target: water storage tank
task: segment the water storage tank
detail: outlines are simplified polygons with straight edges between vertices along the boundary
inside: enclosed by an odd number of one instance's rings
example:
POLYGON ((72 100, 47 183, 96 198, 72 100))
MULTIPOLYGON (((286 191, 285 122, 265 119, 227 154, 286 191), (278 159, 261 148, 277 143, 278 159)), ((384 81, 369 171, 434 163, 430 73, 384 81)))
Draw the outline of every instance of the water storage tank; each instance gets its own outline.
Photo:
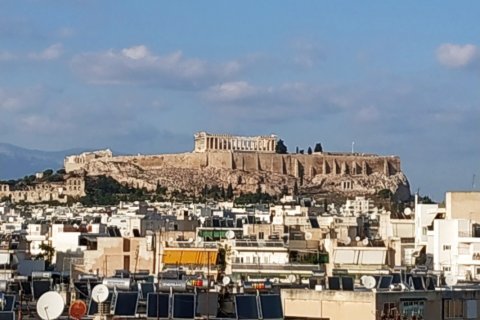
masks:
POLYGON ((110 289, 117 288, 115 289, 122 290, 130 290, 131 284, 131 279, 129 278, 104 278, 102 283, 108 287, 110 289))

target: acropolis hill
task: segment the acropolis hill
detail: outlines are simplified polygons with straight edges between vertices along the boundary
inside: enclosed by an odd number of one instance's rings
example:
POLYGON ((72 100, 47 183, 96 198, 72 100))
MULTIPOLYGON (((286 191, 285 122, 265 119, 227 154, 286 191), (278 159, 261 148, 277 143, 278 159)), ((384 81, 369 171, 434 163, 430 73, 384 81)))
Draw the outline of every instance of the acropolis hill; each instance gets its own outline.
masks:
POLYGON ((88 175, 107 175, 122 183, 154 190, 159 184, 171 191, 177 190, 192 194, 199 194, 205 185, 211 186, 215 185, 226 188, 230 183, 236 194, 254 192, 260 189, 272 195, 280 194, 287 188, 291 193, 296 183, 300 190, 307 190, 311 192, 341 193, 347 195, 373 194, 383 189, 390 189, 398 200, 407 200, 410 195, 408 180, 401 170, 399 157, 357 153, 345 153, 315 152, 311 154, 280 154, 275 152, 277 141, 276 135, 250 137, 209 134, 205 132, 200 132, 195 135, 195 144, 194 151, 189 153, 127 156, 113 156, 110 150, 91 152, 66 157, 64 164, 66 172, 83 172, 88 175))

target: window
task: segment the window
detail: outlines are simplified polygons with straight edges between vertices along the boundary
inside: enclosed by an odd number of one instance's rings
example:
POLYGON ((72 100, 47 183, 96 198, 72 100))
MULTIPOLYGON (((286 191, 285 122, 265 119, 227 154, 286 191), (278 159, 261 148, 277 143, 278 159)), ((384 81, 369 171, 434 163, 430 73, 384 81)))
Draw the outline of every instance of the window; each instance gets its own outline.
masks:
POLYGON ((395 319, 398 315, 398 307, 396 303, 388 302, 386 303, 384 303, 382 313, 382 319, 385 318, 390 319, 395 319))
POLYGON ((451 245, 443 245, 443 251, 450 250, 451 250, 451 245))
POLYGON ((463 302, 462 300, 456 299, 448 299, 443 301, 443 309, 444 317, 445 319, 456 318, 464 318, 463 302))
POLYGON ((442 270, 446 272, 450 272, 451 271, 451 267, 447 266, 443 266, 442 269, 442 270))
POLYGON ((258 237, 258 239, 263 240, 264 238, 264 232, 259 232, 258 237))
POLYGON ((401 314, 406 317, 419 316, 423 317, 424 311, 424 302, 422 299, 421 301, 417 300, 413 300, 411 301, 403 301, 402 303, 401 310, 401 314))
POLYGON ((423 227, 422 230, 422 235, 426 236, 427 234, 427 227, 423 227))

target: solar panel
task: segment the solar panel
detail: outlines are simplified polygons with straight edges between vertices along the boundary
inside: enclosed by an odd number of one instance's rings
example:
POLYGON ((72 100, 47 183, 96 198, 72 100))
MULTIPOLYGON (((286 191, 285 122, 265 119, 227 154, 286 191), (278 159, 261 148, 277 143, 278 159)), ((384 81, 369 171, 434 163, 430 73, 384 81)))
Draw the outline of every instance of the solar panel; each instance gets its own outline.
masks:
POLYGON ((4 297, 5 301, 5 305, 4 306, 3 311, 13 311, 14 309, 16 297, 13 295, 5 295, 4 297))
POLYGON ((263 318, 264 319, 283 319, 283 313, 281 301, 281 298, 279 294, 273 294, 271 295, 260 295, 260 304, 262 312, 263 318))
POLYGON ((169 294, 165 293, 149 293, 147 296, 147 318, 151 318, 168 319, 169 317, 169 300, 170 302, 169 294))
POLYGON ((423 277, 419 276, 412 276, 411 280, 413 285, 414 290, 425 290, 425 286, 424 284, 423 277))
POLYGON ((379 281, 378 284, 377 288, 382 289, 388 289, 392 283, 393 277, 394 276, 389 275, 387 276, 381 276, 379 281))
POLYGON ((32 293, 32 289, 31 282, 29 282, 23 281, 25 282, 20 282, 20 284, 22 291, 23 295, 31 295, 32 293))
POLYGON ((42 295, 46 292, 50 291, 50 284, 51 286, 50 280, 37 280, 32 282, 33 292, 33 298, 37 301, 40 297, 42 295))
POLYGON ((155 292, 155 284, 150 282, 144 282, 139 284, 141 297, 140 297, 142 300, 146 300, 148 294, 151 293, 155 292))
POLYGON ((15 320, 15 312, 11 311, 0 311, 0 320, 15 320))
POLYGON ((317 218, 309 218, 310 223, 312 228, 316 228, 316 229, 320 228, 317 218))
POLYGON ((340 278, 338 277, 328 277, 328 288, 331 290, 340 290, 340 278))
POLYGON ((235 295, 235 304, 237 319, 259 319, 257 300, 256 295, 235 295))
POLYGON ((392 284, 398 284, 402 283, 402 278, 400 273, 393 273, 392 276, 393 276, 392 280, 392 284))
POLYGON ((194 319, 195 315, 195 294, 177 294, 179 293, 173 295, 173 319, 194 319))
POLYGON ((115 232, 113 228, 107 228, 107 231, 110 237, 114 237, 116 236, 115 232))
POLYGON ((75 282, 74 285, 76 296, 77 299, 88 299, 89 295, 89 290, 88 283, 86 282, 75 282))
POLYGON ((354 281, 353 277, 341 277, 342 289, 342 290, 349 291, 353 291, 354 289, 354 281))
POLYGON ((114 295, 115 297, 113 302, 112 300, 113 308, 113 314, 117 316, 135 316, 137 311, 138 299, 139 297, 138 292, 118 292, 114 295))
POLYGON ((433 290, 434 292, 436 285, 436 279, 433 277, 430 276, 425 278, 426 285, 426 289, 429 290, 433 290))
POLYGON ((218 312, 218 293, 214 292, 200 292, 197 294, 196 305, 196 315, 200 317, 205 316, 216 317, 218 312))
MULTIPOLYGON (((91 297, 88 304, 88 311, 87 315, 91 316, 94 315, 99 312, 98 308, 98 304, 99 303, 95 302, 91 297)), ((110 292, 109 295, 105 303, 110 302, 112 299, 112 295, 110 292)))

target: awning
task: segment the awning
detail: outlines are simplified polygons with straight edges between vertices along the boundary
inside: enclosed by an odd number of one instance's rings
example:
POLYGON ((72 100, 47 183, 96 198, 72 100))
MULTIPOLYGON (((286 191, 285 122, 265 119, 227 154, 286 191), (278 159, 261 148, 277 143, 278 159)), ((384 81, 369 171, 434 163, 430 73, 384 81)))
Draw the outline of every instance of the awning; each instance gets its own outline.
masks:
POLYGON ((163 263, 173 265, 215 265, 216 263, 218 252, 217 250, 177 250, 165 249, 163 256, 163 263))

